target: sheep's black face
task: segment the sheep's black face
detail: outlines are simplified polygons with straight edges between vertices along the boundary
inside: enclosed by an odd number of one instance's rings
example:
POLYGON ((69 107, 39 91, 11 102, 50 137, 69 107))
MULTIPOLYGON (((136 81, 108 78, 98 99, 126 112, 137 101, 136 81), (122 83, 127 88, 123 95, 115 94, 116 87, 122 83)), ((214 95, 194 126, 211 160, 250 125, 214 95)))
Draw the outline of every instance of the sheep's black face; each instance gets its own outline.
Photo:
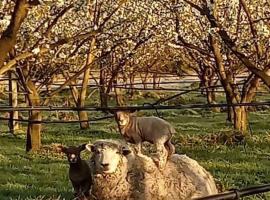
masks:
POLYGON ((81 160, 80 155, 81 151, 85 149, 85 145, 82 145, 78 147, 70 146, 72 147, 60 147, 62 152, 66 154, 68 161, 68 162, 73 164, 79 162, 77 161, 81 160))
POLYGON ((80 152, 77 151, 77 149, 68 149, 66 153, 69 163, 77 163, 78 160, 80 160, 80 152))

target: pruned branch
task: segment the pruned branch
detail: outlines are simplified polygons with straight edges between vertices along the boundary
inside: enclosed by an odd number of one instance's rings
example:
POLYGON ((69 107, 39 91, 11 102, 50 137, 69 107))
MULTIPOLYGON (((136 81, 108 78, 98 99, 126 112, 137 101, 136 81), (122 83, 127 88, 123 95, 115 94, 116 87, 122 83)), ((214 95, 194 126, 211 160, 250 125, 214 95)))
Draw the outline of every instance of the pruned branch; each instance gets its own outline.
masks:
POLYGON ((253 23, 253 20, 250 13, 249 9, 246 4, 245 1, 246 0, 240 0, 240 2, 242 6, 245 13, 246 13, 249 24, 253 38, 255 42, 254 45, 255 43, 256 52, 259 59, 262 55, 262 51, 261 47, 258 42, 258 36, 257 31, 253 23))

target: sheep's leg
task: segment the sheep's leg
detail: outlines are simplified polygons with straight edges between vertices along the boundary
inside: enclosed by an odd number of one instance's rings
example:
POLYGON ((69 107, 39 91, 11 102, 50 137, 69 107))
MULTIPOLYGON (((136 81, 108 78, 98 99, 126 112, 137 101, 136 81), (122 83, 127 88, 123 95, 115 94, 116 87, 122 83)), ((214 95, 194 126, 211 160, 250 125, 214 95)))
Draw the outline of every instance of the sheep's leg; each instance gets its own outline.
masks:
POLYGON ((164 142, 158 141, 160 142, 155 143, 155 145, 156 147, 158 160, 153 159, 155 160, 154 161, 157 165, 159 169, 164 169, 165 166, 167 161, 168 153, 168 152, 164 145, 164 142))

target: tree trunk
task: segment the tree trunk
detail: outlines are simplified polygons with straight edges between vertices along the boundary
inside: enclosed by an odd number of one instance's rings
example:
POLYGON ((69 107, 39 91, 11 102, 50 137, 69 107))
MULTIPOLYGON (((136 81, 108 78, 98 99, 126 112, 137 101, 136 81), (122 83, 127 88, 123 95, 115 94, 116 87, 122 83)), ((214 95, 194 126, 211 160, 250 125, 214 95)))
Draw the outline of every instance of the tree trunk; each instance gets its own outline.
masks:
MULTIPOLYGON (((90 77, 90 68, 88 68, 84 73, 83 81, 79 99, 78 104, 79 104, 79 108, 83 108, 85 106, 85 102, 87 91, 89 81, 90 77)), ((85 129, 89 128, 89 121, 87 112, 82 110, 80 110, 78 111, 79 119, 79 120, 84 122, 80 122, 80 125, 81 129, 85 129)), ((96 45, 96 40, 97 39, 93 38, 90 45, 90 51, 88 55, 86 65, 88 65, 92 63, 94 59, 94 53, 96 45)))
POLYGON ((155 72, 153 75, 153 89, 157 89, 157 74, 155 72))
POLYGON ((106 92, 106 73, 105 69, 104 69, 102 64, 100 64, 100 76, 99 83, 100 87, 99 91, 100 101, 100 106, 102 107, 106 107, 104 108, 108 107, 108 96, 106 92))
MULTIPOLYGON (((207 88, 206 91, 207 103, 211 105, 212 103, 212 105, 216 104, 216 97, 214 89, 211 89, 207 88)), ((218 112, 216 113, 220 112, 220 108, 218 107, 212 107, 212 109, 210 109, 214 112, 218 112)))
MULTIPOLYGON (((13 80, 15 77, 13 72, 9 72, 9 103, 11 107, 16 108, 18 106, 18 102, 17 83, 15 80, 13 80)), ((10 113, 10 117, 9 126, 11 134, 14 134, 15 131, 19 129, 19 122, 14 120, 18 119, 18 111, 11 111, 10 113)))
POLYGON ((247 130, 247 115, 246 108, 243 106, 238 106, 233 108, 234 112, 234 129, 235 129, 241 132, 242 133, 246 132, 247 130))
POLYGON ((233 112, 234 114, 233 107, 231 106, 228 105, 231 104, 232 104, 232 100, 229 94, 228 95, 228 90, 227 92, 225 88, 224 87, 226 99, 226 102, 228 106, 227 107, 227 119, 225 119, 229 122, 233 122, 233 114, 234 116, 233 112))
MULTIPOLYGON (((252 101, 256 94, 256 92, 260 84, 259 77, 254 75, 251 75, 245 82, 245 83, 243 86, 241 98, 241 103, 249 103, 252 101)), ((242 132, 246 132, 247 130, 247 109, 248 107, 241 106, 239 107, 235 107, 234 110, 234 128, 242 132)))
POLYGON ((120 88, 117 87, 117 82, 118 84, 117 80, 117 78, 114 82, 114 87, 116 102, 117 106, 123 106, 125 104, 124 101, 120 88))
MULTIPOLYGON (((41 147, 41 125, 42 124, 38 123, 29 122, 28 125, 27 132, 26 147, 26 151, 36 151, 40 149, 41 147)), ((27 83, 28 88, 30 89, 32 93, 28 94, 29 107, 30 106, 40 106, 40 100, 39 95, 36 90, 35 91, 34 85, 31 80, 28 80, 27 83)), ((32 110, 34 111, 29 111, 29 120, 32 121, 40 121, 42 120, 42 116, 40 111, 36 110, 32 110)))
MULTIPOLYGON (((27 132, 26 147, 26 151, 36 151, 40 149, 41 147, 41 124, 40 124, 29 122, 28 125, 27 132)), ((29 114, 29 120, 34 121, 40 121, 42 120, 42 116, 40 111, 30 111, 29 114)))
POLYGON ((148 71, 144 73, 144 78, 142 75, 141 77, 144 89, 147 89, 148 87, 147 81, 148 77, 148 71))
MULTIPOLYGON (((29 119, 27 131, 26 140, 26 150, 27 152, 32 151, 36 151, 40 149, 41 147, 41 123, 36 123, 30 122, 34 120, 37 121, 41 121, 42 117, 41 115, 41 111, 35 110, 31 110, 33 111, 29 111, 29 119)), ((21 82, 22 86, 27 94, 25 95, 28 106, 32 107, 33 106, 39 106, 41 105, 40 98, 39 94, 35 86, 35 85, 30 78, 28 79, 24 78, 29 74, 29 72, 26 67, 21 68, 17 68, 16 71, 21 82)))
POLYGON ((133 72, 131 72, 129 77, 130 83, 129 94, 130 92, 130 98, 133 98, 134 94, 134 89, 135 77, 135 73, 133 72))
MULTIPOLYGON (((213 87, 214 85, 214 81, 213 79, 215 75, 212 68, 208 66, 204 65, 201 68, 202 73, 201 77, 201 81, 202 87, 205 87, 205 89, 204 89, 208 104, 216 104, 216 97, 215 92, 213 87)), ((212 109, 213 112, 220 112, 220 108, 214 107, 212 109)))
MULTIPOLYGON (((210 37, 209 37, 215 58, 217 71, 221 82, 226 94, 227 105, 228 104, 234 104, 242 102, 236 87, 234 87, 232 77, 232 71, 228 70, 226 70, 223 61, 220 48, 215 38, 213 38, 210 34, 210 37)), ((247 120, 246 118, 247 116, 245 108, 242 106, 241 108, 240 106, 232 107, 228 106, 228 120, 231 120, 232 115, 233 117, 234 128, 242 133, 244 133, 244 131, 246 131, 247 124, 247 120)))
MULTIPOLYGON (((76 80, 72 80, 70 83, 69 88, 70 88, 73 99, 74 102, 77 107, 79 107, 79 102, 78 104, 79 98, 79 92, 76 86, 77 83, 76 80)), ((68 80, 68 79, 70 76, 68 72, 63 71, 62 73, 66 80, 68 80)), ((69 107, 69 99, 67 98, 66 102, 68 103, 66 104, 64 105, 69 107)), ((58 118, 59 118, 58 115, 58 111, 56 111, 57 117, 58 118)), ((79 112, 78 115, 79 117, 79 112)))

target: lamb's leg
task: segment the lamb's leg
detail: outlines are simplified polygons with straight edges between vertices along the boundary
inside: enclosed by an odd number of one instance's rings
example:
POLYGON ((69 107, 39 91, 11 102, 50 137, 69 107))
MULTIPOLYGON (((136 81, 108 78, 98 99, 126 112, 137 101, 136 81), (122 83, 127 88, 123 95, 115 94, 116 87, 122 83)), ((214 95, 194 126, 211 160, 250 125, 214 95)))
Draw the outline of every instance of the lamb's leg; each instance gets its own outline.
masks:
POLYGON ((140 142, 141 143, 136 143, 134 146, 135 153, 138 154, 142 154, 142 143, 140 142))
POLYGON ((80 186, 80 185, 73 182, 72 183, 74 190, 74 197, 79 197, 81 193, 80 186))
POLYGON ((164 144, 166 149, 168 152, 168 160, 169 158, 169 157, 175 153, 175 148, 173 144, 171 142, 171 138, 170 138, 164 143, 166 144, 164 144))
POLYGON ((84 185, 82 189, 82 194, 84 194, 87 198, 90 194, 90 192, 91 184, 89 180, 85 180, 84 183, 84 185))
POLYGON ((168 152, 164 145, 164 142, 160 141, 156 142, 155 145, 156 147, 158 160, 153 159, 155 160, 154 161, 157 165, 159 169, 164 169, 165 166, 167 161, 168 153, 168 152))

